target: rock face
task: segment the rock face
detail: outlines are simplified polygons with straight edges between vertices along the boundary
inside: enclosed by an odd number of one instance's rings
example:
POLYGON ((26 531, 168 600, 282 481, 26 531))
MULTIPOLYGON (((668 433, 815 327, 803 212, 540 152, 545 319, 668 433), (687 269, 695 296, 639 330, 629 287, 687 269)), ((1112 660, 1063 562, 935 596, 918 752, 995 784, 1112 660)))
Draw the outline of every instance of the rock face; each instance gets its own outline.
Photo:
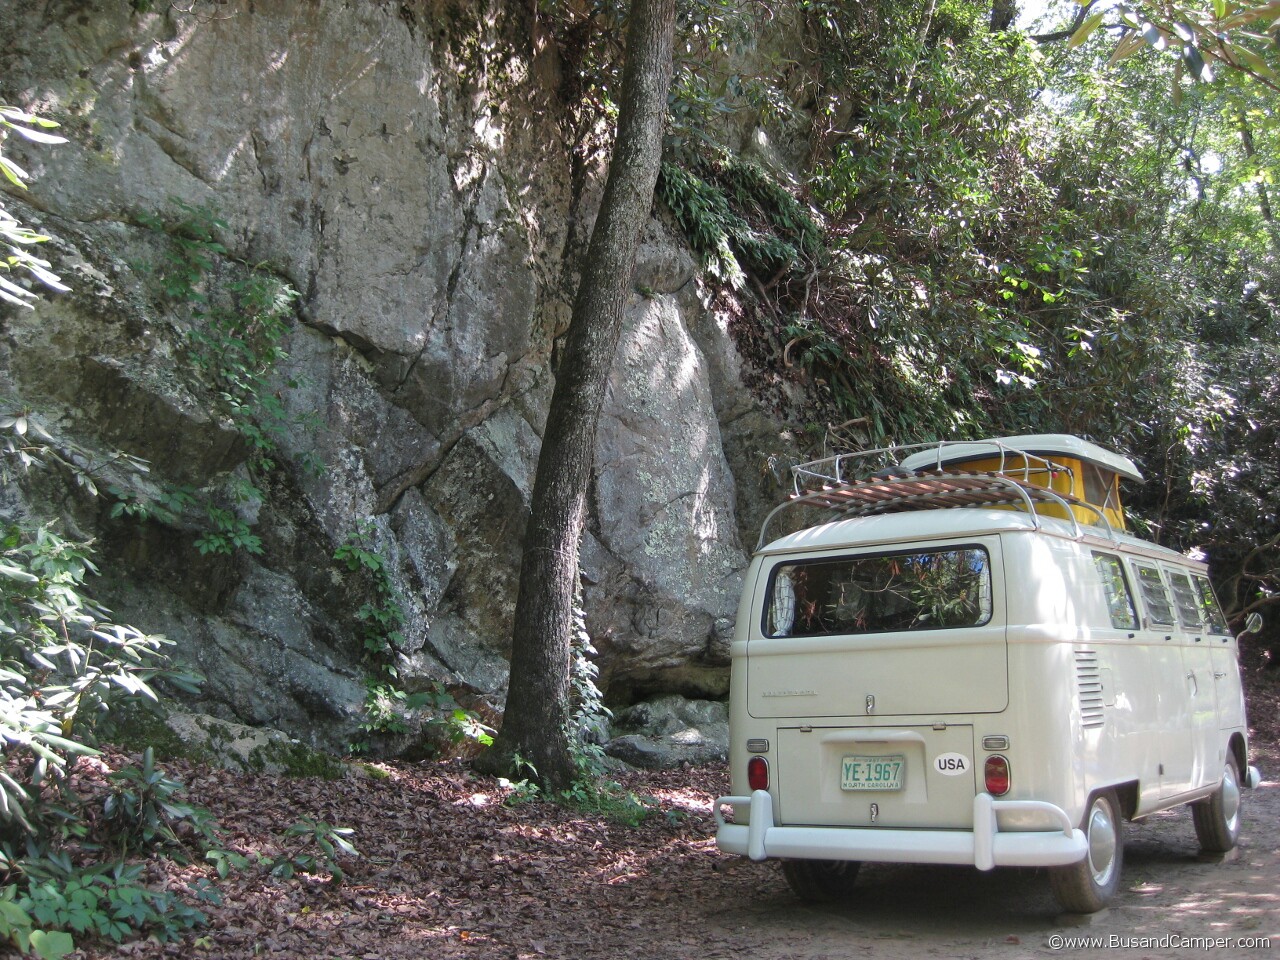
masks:
POLYGON ((631 765, 651 769, 667 769, 687 763, 696 765, 727 761, 728 733, 728 709, 723 701, 690 700, 676 695, 667 695, 633 705, 614 716, 617 735, 605 745, 606 753, 631 765))
MULTIPOLYGON (((71 534, 97 538, 105 580, 99 592, 120 618, 178 640, 177 655, 209 677, 197 708, 236 722, 271 725, 316 746, 344 746, 360 714, 368 675, 359 611, 376 589, 368 573, 335 560, 335 551, 355 534, 384 561, 405 618, 394 652, 401 683, 409 689, 439 680, 456 693, 500 704, 523 527, 552 383, 555 336, 562 334, 597 191, 591 178, 573 177, 558 53, 539 37, 527 4, 196 2, 193 6, 50 2, 0 6, 0 97, 59 119, 71 143, 53 148, 7 141, 4 148, 36 177, 31 191, 5 203, 58 239, 46 249, 73 292, 3 316, 0 394, 35 412, 64 449, 128 453, 151 462, 148 476, 94 460, 99 486, 154 500, 178 488, 229 507, 262 541, 262 553, 200 551, 209 518, 190 505, 145 520, 112 510, 112 496, 90 497, 57 467, 31 473, 3 504, 10 519, 63 516, 71 534), (255 449, 194 359, 192 335, 209 328, 203 299, 222 298, 250 264, 288 282, 300 295, 270 384, 290 425, 275 441, 274 469, 253 475, 259 494, 236 500, 255 449), (211 269, 184 303, 163 289, 175 238, 146 224, 204 207, 217 211, 211 269)), ((590 534, 583 546, 584 599, 608 700, 621 706, 664 691, 714 699, 727 693, 728 644, 746 550, 743 516, 753 513, 759 476, 780 432, 742 385, 732 341, 703 300, 684 246, 656 219, 644 239, 634 296, 599 432, 590 534)))

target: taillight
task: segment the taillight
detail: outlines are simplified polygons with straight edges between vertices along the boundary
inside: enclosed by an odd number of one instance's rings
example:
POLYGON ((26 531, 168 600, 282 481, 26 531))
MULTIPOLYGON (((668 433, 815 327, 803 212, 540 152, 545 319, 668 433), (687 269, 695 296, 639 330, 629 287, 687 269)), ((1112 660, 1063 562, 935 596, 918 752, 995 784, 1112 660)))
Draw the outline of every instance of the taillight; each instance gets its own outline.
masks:
POLYGON ((747 778, 749 787, 752 791, 761 790, 767 790, 769 786, 769 768, 767 760, 761 756, 751 757, 747 765, 747 778))
POLYGON ((1008 793, 1010 788, 1010 770, 1008 761, 1004 756, 998 755, 987 756, 984 767, 984 775, 986 791, 993 796, 1002 796, 1008 793))

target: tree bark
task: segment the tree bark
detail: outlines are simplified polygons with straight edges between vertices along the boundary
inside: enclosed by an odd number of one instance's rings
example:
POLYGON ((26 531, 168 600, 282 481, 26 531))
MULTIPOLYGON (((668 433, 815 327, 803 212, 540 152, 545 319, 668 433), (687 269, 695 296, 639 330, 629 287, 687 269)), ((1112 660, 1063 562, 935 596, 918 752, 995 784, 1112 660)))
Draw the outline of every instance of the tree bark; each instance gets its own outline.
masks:
MULTIPOLYGON (((1260 177, 1255 180, 1254 185, 1262 218, 1271 238, 1273 248, 1280 249, 1280 229, 1274 216, 1265 180, 1260 177)), ((1244 110, 1238 110, 1236 117, 1244 155, 1251 168, 1256 165, 1256 149, 1252 129, 1244 110)))
POLYGON ((584 264, 543 436, 524 547, 515 616, 509 688, 500 733, 479 764, 483 770, 526 776, 529 770, 516 770, 516 757, 535 768, 531 776, 547 789, 563 789, 576 777, 569 741, 569 671, 573 602, 578 576, 578 556, 599 417, 609 372, 614 361, 625 308, 630 295, 639 235, 649 216, 661 158, 663 126, 672 71, 675 0, 634 0, 631 9, 617 133, 606 185, 584 264))
POLYGON ((989 18, 989 31, 994 32, 1004 32, 1010 30, 1016 21, 1019 14, 1018 3, 1014 0, 994 0, 989 18))

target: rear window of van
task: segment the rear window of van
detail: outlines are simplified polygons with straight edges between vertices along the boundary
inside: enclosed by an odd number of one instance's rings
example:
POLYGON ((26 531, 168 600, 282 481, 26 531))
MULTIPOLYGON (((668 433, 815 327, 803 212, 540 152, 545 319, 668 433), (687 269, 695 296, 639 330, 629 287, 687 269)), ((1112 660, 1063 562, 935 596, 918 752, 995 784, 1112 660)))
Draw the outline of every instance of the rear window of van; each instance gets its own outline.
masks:
POLYGON ((990 561, 986 550, 977 546, 961 548, 840 557, 778 564, 773 570, 767 595, 763 628, 767 637, 801 637, 979 626, 988 622, 993 612, 990 561))

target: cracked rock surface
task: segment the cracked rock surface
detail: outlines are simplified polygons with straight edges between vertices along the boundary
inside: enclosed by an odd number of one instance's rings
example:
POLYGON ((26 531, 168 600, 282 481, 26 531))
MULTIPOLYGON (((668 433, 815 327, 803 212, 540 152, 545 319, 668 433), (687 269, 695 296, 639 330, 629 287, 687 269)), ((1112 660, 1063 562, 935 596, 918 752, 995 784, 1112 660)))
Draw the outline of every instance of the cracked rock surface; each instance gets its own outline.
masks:
MULTIPOLYGON (((30 475, 3 505, 7 519, 64 516, 68 534, 96 538, 104 575, 99 594, 121 619, 177 640, 176 656, 210 677, 196 708, 231 721, 272 725, 313 746, 344 747, 358 721, 368 675, 358 612, 373 594, 371 579, 334 560, 334 551, 360 529, 385 562, 406 619, 395 655, 401 685, 413 690, 439 680, 465 702, 501 704, 522 534, 551 389, 555 337, 563 333, 600 181, 573 176, 557 54, 535 38, 527 4, 460 3, 411 16, 395 4, 238 0, 137 12, 128 4, 33 3, 0 5, 0 98, 56 118, 71 142, 54 148, 7 141, 4 149, 33 174, 32 189, 5 201, 14 213, 57 238, 46 250, 73 291, 2 319, 0 395, 31 410, 59 441, 147 458, 151 494, 180 485, 218 495, 243 477, 251 451, 191 362, 191 335, 202 323, 199 310, 166 300, 156 278, 171 241, 143 223, 183 205, 217 210, 223 248, 210 283, 248 263, 272 272, 300 292, 275 392, 295 425, 282 438, 260 503, 238 508, 264 544, 261 556, 201 554, 199 516, 163 521, 111 516, 109 499, 92 499, 57 471, 30 475)), ((619 708, 664 692, 711 700, 727 693, 728 644, 765 462, 784 448, 777 426, 743 388, 733 343, 699 290, 689 253, 654 219, 643 240, 634 295, 600 427, 589 533, 583 545, 584 597, 607 699, 619 708)))

